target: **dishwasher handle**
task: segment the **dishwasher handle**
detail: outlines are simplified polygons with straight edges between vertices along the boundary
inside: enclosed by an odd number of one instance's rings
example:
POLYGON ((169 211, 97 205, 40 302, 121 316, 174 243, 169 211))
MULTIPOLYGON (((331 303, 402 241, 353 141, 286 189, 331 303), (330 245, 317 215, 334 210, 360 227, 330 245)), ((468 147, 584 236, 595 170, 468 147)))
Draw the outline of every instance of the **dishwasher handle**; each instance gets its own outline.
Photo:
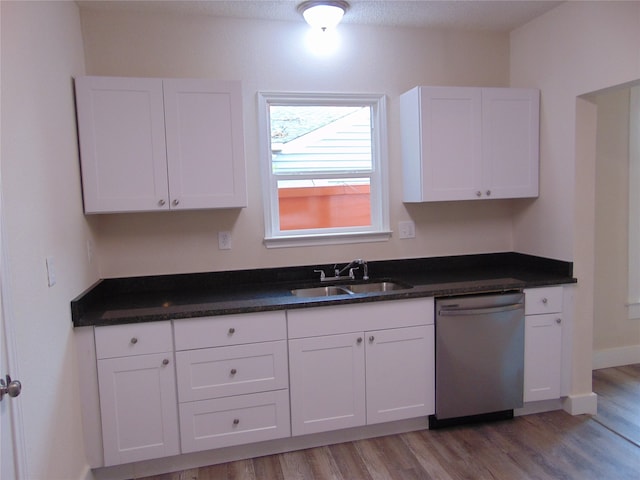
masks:
POLYGON ((481 315, 487 315, 504 312, 518 310, 524 308, 524 304, 519 303, 504 306, 475 308, 470 309, 466 308, 462 309, 442 309, 437 313, 441 316, 458 316, 481 315))

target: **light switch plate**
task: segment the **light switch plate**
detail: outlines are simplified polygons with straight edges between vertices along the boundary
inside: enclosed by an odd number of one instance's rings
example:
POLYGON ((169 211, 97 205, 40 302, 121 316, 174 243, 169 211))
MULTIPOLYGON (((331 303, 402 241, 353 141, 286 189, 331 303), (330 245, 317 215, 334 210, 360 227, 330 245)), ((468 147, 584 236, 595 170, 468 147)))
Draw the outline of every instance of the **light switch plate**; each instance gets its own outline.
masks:
POLYGON ((232 239, 231 232, 229 231, 220 231, 222 232, 218 232, 218 246, 220 250, 230 250, 232 247, 232 239))
POLYGON ((398 224, 399 238, 404 239, 415 238, 416 234, 415 233, 415 223, 412 221, 399 221, 398 224))

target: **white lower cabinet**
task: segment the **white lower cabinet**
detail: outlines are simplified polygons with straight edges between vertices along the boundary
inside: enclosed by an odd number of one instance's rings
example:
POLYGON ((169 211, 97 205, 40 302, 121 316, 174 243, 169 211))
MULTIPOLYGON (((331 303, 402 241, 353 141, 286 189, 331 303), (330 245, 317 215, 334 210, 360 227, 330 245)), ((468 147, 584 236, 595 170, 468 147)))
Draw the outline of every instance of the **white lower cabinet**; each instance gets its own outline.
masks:
POLYGON ((175 455, 179 453, 178 420, 176 400, 176 386, 170 321, 154 323, 101 327, 95 329, 98 377, 104 457, 104 461, 107 466, 175 455))
POLYGON ((367 424, 378 423, 432 414, 434 410, 434 386, 435 376, 433 359, 434 349, 434 325, 423 326, 366 332, 366 378, 367 424))
POLYGON ((363 338, 363 333, 347 333, 349 334, 324 336, 289 340, 289 349, 291 384, 291 401, 292 435, 300 435, 364 425, 366 417, 365 406, 365 356, 363 338))
POLYGON ((529 402, 542 400, 555 399, 561 397, 562 373, 562 366, 563 294, 563 287, 546 287, 525 290, 525 361, 524 384, 524 401, 529 402))
POLYGON ((288 311, 292 435, 302 435, 434 414, 434 353, 433 298, 407 300, 288 311))
POLYGON ((181 444, 183 453, 206 450, 290 436, 288 373, 285 313, 281 311, 191 319, 175 322, 176 355, 181 444))

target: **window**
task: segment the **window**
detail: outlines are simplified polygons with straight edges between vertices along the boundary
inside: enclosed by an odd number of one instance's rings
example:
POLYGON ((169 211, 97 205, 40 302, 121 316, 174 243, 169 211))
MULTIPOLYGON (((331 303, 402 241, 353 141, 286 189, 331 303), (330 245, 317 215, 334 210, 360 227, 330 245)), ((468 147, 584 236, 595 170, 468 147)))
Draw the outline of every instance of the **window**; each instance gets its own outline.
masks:
POLYGON ((265 243, 267 247, 358 242, 387 240, 390 236, 388 216, 388 196, 386 184, 386 132, 384 95, 288 94, 263 93, 259 95, 261 152, 265 211, 265 243))

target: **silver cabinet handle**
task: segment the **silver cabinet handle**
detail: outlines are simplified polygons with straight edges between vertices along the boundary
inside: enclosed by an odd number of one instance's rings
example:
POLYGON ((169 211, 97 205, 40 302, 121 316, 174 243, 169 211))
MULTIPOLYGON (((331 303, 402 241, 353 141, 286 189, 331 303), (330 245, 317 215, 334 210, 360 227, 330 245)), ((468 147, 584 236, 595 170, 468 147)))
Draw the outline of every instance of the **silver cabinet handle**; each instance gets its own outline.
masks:
POLYGON ((362 337, 358 337, 357 339, 357 343, 360 344, 361 344, 363 340, 362 337))
POLYGON ((165 366, 169 364, 169 360, 165 358, 164 360, 163 358, 162 365, 164 365, 165 366))
POLYGON ((561 324, 562 320, 561 318, 557 318, 556 321, 557 324, 561 324))
POLYGON ((160 206, 164 206, 166 203, 167 202, 163 199, 161 199, 158 201, 158 205, 160 206))
POLYGON ((237 371, 235 368, 232 368, 230 371, 230 374, 233 375, 231 376, 236 375, 237 371))
POLYGON ((486 193, 487 196, 490 196, 491 194, 491 190, 487 190, 486 193))
POLYGON ((228 333, 229 335, 233 335, 235 333, 235 329, 236 328, 232 327, 228 329, 228 333))
POLYGON ((369 342, 372 343, 374 342, 375 338, 372 334, 369 338, 369 342))
POLYGON ((481 197, 482 195, 481 191, 476 191, 476 195, 477 197, 481 197))
POLYGON ((20 395, 22 386, 20 381, 16 380, 12 380, 10 376, 6 374, 6 383, 4 379, 0 379, 0 402, 6 393, 10 398, 14 398, 20 395))
POLYGON ((132 337, 130 341, 130 343, 134 345, 137 344, 138 340, 136 337, 132 337))
POLYGON ((238 418, 235 418, 233 421, 233 425, 238 425, 240 421, 238 418))
POLYGON ((545 297, 541 299, 542 303, 546 305, 548 303, 548 299, 545 297))
POLYGON ((179 200, 178 199, 174 199, 172 202, 173 205, 176 206, 179 204, 179 200))

